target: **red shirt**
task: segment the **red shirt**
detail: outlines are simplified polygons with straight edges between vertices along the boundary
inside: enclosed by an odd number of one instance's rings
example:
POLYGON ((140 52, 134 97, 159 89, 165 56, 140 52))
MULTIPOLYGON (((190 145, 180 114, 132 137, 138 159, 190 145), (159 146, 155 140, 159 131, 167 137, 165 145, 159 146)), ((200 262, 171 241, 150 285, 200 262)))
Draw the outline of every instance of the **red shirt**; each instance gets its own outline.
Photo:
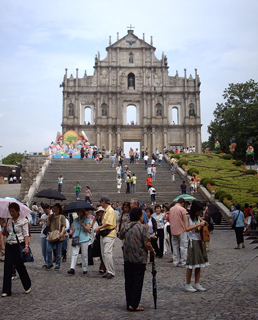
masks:
POLYGON ((153 179, 150 177, 149 176, 146 180, 148 186, 152 186, 153 179))

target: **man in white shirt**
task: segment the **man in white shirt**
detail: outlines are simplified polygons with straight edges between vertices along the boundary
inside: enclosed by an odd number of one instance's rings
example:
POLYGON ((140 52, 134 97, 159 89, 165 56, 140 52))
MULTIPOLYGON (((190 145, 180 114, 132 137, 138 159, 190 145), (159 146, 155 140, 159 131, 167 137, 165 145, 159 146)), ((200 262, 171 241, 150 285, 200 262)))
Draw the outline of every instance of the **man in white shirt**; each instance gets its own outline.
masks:
POLYGON ((161 166, 162 168, 163 162, 163 155, 164 154, 160 153, 158 158, 159 162, 159 166, 161 166))
POLYGON ((149 158, 147 154, 145 154, 144 157, 145 168, 149 167, 148 166, 148 160, 149 158))

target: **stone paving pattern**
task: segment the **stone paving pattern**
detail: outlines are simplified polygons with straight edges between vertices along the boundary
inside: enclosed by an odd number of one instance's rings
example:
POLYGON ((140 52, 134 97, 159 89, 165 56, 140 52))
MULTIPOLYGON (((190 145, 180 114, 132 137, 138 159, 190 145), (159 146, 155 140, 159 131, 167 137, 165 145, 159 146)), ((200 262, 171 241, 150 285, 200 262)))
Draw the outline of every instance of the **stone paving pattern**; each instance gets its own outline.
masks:
MULTIPOLYGON (((235 244, 235 235, 233 230, 215 230, 211 237, 211 249, 209 253, 209 259, 211 266, 202 270, 201 279, 201 284, 208 289, 205 293, 188 293, 184 291, 185 277, 185 269, 179 267, 175 268, 168 262, 171 258, 171 254, 166 255, 161 259, 156 259, 158 294, 158 309, 154 309, 152 293, 152 284, 151 265, 147 264, 141 302, 141 306, 145 307, 145 312, 126 312, 121 244, 118 238, 115 243, 114 254, 116 277, 110 280, 102 278, 98 273, 99 261, 95 261, 95 266, 89 266, 88 275, 83 275, 81 267, 77 266, 75 275, 71 276, 67 274, 70 264, 70 255, 71 251, 69 247, 67 263, 62 263, 59 271, 46 271, 42 269, 43 261, 41 254, 39 234, 33 234, 31 240, 31 247, 35 257, 35 262, 26 265, 32 281, 32 290, 29 295, 25 295, 19 279, 13 281, 13 292, 12 297, 0 298, 0 306, 1 314, 5 320, 22 319, 112 319, 195 319, 258 319, 258 313, 258 262, 256 244, 251 244, 250 240, 246 240, 246 249, 234 250, 235 244)), ((0 282, 2 285, 3 275, 3 263, 0 263, 0 282)))

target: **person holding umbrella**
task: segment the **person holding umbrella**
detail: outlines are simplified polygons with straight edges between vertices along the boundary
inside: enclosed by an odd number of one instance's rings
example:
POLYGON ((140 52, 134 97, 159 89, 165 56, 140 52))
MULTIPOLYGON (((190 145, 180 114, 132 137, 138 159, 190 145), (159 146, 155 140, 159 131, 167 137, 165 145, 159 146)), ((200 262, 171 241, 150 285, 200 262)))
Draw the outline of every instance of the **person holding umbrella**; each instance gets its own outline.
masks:
POLYGON ((152 246, 150 240, 150 236, 146 226, 142 224, 144 217, 141 208, 136 207, 131 210, 130 215, 130 223, 126 224, 121 231, 120 235, 120 239, 124 239, 123 253, 124 257, 125 292, 126 293, 127 311, 144 311, 144 308, 138 306, 140 302, 145 270, 147 261, 148 251, 150 251, 154 256, 156 255, 155 251, 152 246))
POLYGON ((26 294, 29 294, 31 291, 31 281, 25 266, 22 260, 20 251, 19 244, 25 245, 24 252, 27 255, 29 251, 29 236, 28 219, 20 215, 20 207, 18 203, 13 202, 8 205, 8 209, 11 217, 8 221, 4 226, 7 235, 7 239, 5 249, 1 253, 5 255, 4 270, 4 276, 2 293, 2 297, 10 296, 12 293, 11 289, 12 283, 11 281, 13 268, 13 264, 14 264, 18 272, 23 286, 26 294))
POLYGON ((82 264, 83 274, 87 274, 88 260, 88 248, 90 241, 90 221, 89 219, 90 211, 86 209, 80 209, 76 212, 78 213, 78 218, 75 219, 71 227, 70 234, 71 236, 73 233, 73 238, 74 240, 77 236, 78 237, 78 241, 77 242, 74 246, 72 242, 72 253, 70 270, 67 273, 71 275, 75 275, 75 268, 77 260, 78 255, 81 248, 82 258, 82 264))

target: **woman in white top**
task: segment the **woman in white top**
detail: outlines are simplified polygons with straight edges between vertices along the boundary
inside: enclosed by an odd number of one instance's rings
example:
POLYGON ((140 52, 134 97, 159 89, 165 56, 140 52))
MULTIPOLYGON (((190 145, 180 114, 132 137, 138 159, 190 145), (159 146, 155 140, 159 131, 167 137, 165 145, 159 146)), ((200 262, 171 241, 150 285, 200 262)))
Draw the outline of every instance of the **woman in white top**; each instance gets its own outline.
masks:
POLYGON ((186 291, 190 292, 203 291, 207 290, 200 285, 200 279, 201 267, 209 266, 206 249, 202 242, 200 232, 201 228, 205 225, 209 224, 201 218, 200 215, 203 208, 203 204, 199 201, 193 201, 191 208, 188 215, 185 215, 185 228, 188 233, 188 252, 186 264, 187 271, 186 272, 186 285, 185 287, 186 291), (192 286, 190 283, 191 279, 192 271, 193 269, 195 272, 195 285, 192 286))
POLYGON ((25 245, 24 252, 27 255, 29 251, 29 234, 28 221, 26 218, 22 218, 19 213, 20 211, 20 206, 16 203, 9 203, 9 212, 12 218, 10 218, 5 226, 6 231, 7 235, 7 239, 5 249, 4 276, 2 293, 2 297, 10 296, 12 293, 11 289, 12 283, 11 281, 13 268, 13 264, 14 264, 18 272, 23 286, 26 294, 30 293, 31 289, 31 281, 25 266, 21 257, 21 252, 18 244, 25 245))

